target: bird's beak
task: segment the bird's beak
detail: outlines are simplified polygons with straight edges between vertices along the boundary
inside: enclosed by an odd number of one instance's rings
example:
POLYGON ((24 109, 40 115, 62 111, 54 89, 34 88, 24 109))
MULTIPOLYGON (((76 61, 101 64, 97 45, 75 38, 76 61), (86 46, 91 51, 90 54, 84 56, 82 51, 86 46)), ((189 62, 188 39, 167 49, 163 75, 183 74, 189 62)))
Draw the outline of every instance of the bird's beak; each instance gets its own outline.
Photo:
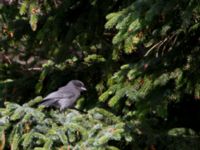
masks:
POLYGON ((84 87, 81 87, 82 92, 83 91, 87 91, 88 90, 84 87))

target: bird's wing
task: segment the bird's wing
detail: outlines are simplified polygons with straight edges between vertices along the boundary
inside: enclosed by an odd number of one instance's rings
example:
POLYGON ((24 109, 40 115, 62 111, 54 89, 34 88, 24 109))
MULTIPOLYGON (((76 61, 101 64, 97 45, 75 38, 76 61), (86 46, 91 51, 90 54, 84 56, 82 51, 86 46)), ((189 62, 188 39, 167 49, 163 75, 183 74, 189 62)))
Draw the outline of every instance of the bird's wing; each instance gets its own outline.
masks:
POLYGON ((53 92, 47 95, 43 100, 52 99, 57 99, 62 98, 62 96, 60 92, 58 91, 54 91, 56 92, 53 92))
POLYGON ((48 107, 52 105, 58 101, 60 99, 46 99, 44 100, 38 104, 41 105, 45 105, 43 106, 48 107))
POLYGON ((39 105, 43 105, 47 107, 51 106, 52 105, 53 105, 61 99, 68 99, 74 96, 74 93, 73 93, 69 91, 62 92, 58 90, 59 91, 56 91, 52 93, 51 93, 45 97, 39 105))

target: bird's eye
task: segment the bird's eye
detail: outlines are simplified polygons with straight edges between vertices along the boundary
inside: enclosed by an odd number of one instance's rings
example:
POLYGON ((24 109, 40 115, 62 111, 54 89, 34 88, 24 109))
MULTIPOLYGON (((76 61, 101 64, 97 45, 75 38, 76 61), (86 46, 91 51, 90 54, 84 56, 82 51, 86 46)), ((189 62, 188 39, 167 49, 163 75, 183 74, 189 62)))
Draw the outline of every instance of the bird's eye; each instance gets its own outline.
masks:
POLYGON ((83 87, 84 86, 81 82, 77 82, 74 84, 78 87, 83 87))
POLYGON ((81 87, 83 85, 79 83, 78 82, 78 86, 81 87))

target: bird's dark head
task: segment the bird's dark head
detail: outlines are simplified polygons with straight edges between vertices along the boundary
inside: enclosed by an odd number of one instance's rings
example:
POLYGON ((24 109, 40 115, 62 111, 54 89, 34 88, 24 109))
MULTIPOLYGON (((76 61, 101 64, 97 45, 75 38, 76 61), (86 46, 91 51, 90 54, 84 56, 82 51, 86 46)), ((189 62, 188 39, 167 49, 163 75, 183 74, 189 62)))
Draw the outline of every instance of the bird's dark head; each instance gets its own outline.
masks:
POLYGON ((74 85, 75 87, 76 88, 80 91, 86 91, 87 90, 83 82, 82 82, 78 80, 71 80, 69 83, 74 85))

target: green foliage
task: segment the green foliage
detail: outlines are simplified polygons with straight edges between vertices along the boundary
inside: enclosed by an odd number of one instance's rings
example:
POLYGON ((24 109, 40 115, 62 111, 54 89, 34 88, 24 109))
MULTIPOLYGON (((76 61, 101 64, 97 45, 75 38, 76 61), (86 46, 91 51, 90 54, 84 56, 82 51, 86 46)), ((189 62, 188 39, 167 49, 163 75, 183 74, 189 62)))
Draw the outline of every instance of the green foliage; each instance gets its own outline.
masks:
MULTIPOLYGON (((7 116, 7 121, 3 118, 1 118, 0 123, 1 123, 0 130, 2 134, 2 131, 7 132, 11 131, 9 136, 9 140, 6 140, 7 145, 9 145, 14 149, 18 149, 22 148, 25 149, 42 148, 47 149, 58 148, 63 146, 78 149, 85 147, 91 149, 98 148, 105 149, 110 148, 109 141, 119 141, 125 138, 125 136, 129 135, 124 122, 120 118, 109 112, 105 110, 100 108, 96 108, 92 109, 86 114, 82 114, 74 110, 68 110, 63 113, 56 111, 52 111, 48 113, 43 110, 41 112, 41 108, 34 109, 29 106, 31 106, 38 102, 40 98, 36 98, 29 103, 27 103, 22 106, 12 103, 5 103, 6 107, 1 109, 1 117, 7 116)), ((113 145, 112 148, 116 148, 113 145)))

